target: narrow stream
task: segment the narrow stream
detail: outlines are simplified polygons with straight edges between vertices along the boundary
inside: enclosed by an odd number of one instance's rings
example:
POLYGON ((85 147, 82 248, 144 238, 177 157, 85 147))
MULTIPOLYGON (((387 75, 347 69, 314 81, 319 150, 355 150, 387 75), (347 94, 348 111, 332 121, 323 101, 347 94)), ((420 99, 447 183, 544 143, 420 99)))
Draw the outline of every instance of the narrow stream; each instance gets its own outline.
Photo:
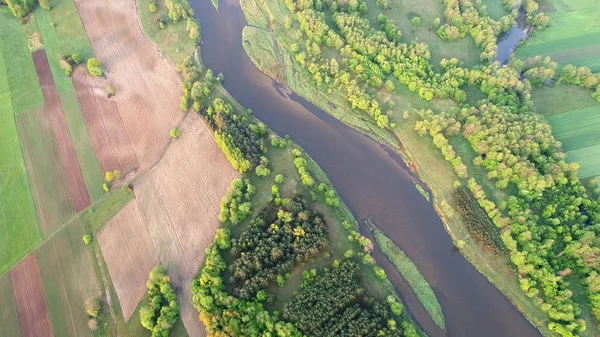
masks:
POLYGON ((237 0, 220 0, 218 13, 209 0, 192 0, 192 6, 202 26, 202 55, 205 65, 214 71, 225 75, 224 87, 244 106, 251 109, 258 118, 280 135, 290 135, 324 170, 345 202, 359 221, 371 217, 386 233, 415 263, 433 288, 443 308, 447 329, 445 334, 435 326, 404 281, 383 256, 376 251, 374 257, 384 267, 417 321, 430 336, 492 337, 497 336, 541 336, 516 308, 455 249, 441 221, 430 204, 415 190, 410 170, 400 161, 398 156, 371 139, 350 128, 265 75, 249 60, 242 47, 241 34, 245 21, 237 0))

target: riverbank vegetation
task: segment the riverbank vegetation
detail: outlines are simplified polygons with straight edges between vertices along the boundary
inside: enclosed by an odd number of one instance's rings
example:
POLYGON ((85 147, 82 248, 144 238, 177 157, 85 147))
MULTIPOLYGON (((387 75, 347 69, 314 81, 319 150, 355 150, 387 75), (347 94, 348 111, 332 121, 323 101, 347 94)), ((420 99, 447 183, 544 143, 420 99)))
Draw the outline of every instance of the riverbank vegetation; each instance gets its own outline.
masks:
MULTIPOLYGON (((464 254, 546 335, 592 335, 595 325, 582 311, 598 312, 596 280, 600 266, 593 257, 599 248, 594 242, 600 218, 600 202, 596 192, 585 187, 578 178, 579 166, 566 156, 560 142, 556 141, 546 120, 535 112, 534 86, 542 86, 556 78, 558 73, 570 73, 568 68, 558 70, 552 62, 541 58, 523 63, 514 58, 506 67, 495 61, 497 36, 509 29, 518 13, 514 11, 496 21, 488 17, 485 9, 477 3, 446 1, 445 22, 440 22, 438 37, 450 41, 470 35, 481 49, 480 64, 466 69, 463 60, 456 58, 441 60, 438 65, 432 62, 430 45, 437 45, 437 40, 420 41, 407 39, 386 12, 370 20, 379 9, 368 2, 341 3, 336 1, 275 2, 246 0, 243 7, 248 18, 255 22, 268 21, 263 29, 272 29, 277 37, 288 86, 343 121, 384 142, 404 147, 407 159, 415 162, 419 173, 431 186, 439 212, 445 220, 451 235, 464 254), (575 302, 572 294, 580 289, 571 282, 578 279, 583 281, 588 300, 575 302), (442 158, 425 153, 435 148, 442 158), (417 134, 428 136, 430 140, 418 138, 417 134), (398 144, 393 133, 404 143, 398 144), (514 276, 513 268, 519 271, 518 277, 514 276)), ((538 31, 548 25, 548 20, 535 1, 524 1, 521 5, 527 19, 538 31)), ((587 78, 576 83, 588 81, 593 94, 597 87, 592 73, 585 71, 587 78)), ((519 5, 506 0, 505 7, 509 9, 519 5)), ((403 1, 380 2, 396 4, 403 1)), ((257 55, 249 54, 254 61, 257 55)))
POLYGON ((392 263, 409 285, 429 315, 440 329, 445 330, 445 324, 442 309, 430 285, 421 274, 416 266, 411 259, 382 232, 374 227, 372 223, 368 223, 371 229, 377 244, 383 253, 392 263))

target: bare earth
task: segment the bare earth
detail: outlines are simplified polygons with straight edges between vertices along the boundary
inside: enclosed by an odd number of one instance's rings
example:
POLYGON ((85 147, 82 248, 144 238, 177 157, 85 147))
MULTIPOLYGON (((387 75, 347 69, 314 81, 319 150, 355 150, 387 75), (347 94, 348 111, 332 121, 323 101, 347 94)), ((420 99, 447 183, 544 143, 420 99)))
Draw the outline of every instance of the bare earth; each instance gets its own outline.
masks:
POLYGON ((198 318, 198 313, 192 305, 191 282, 205 256, 205 249, 210 244, 219 225, 218 215, 221 199, 228 189, 232 180, 239 177, 216 144, 210 130, 198 115, 190 113, 180 127, 181 135, 178 139, 174 140, 160 163, 149 171, 134 187, 135 193, 160 259, 172 281, 173 286, 176 291, 181 308, 181 317, 190 336, 204 336, 205 333, 198 318))
MULTIPOLYGON (((141 31, 138 25, 135 0, 75 0, 79 13, 97 58, 103 63, 107 80, 116 90, 116 96, 111 99, 115 104, 140 166, 142 170, 150 167, 164 151, 169 139, 169 132, 184 116, 179 107, 179 101, 181 80, 172 65, 161 57, 159 53, 141 31)), ((103 110, 102 117, 104 121, 116 121, 116 117, 103 110)), ((104 132, 92 130, 100 123, 87 124, 91 135, 104 132)), ((120 162, 124 156, 120 154, 114 160, 120 162)), ((124 140, 118 144, 126 144, 124 140)), ((112 132, 107 127, 106 132, 112 132)))
POLYGON ((151 237, 139 208, 137 201, 133 200, 105 225, 102 231, 98 234, 97 239, 106 263, 126 321, 132 316, 139 302, 146 292, 146 283, 150 272, 158 263, 158 258, 151 237))
POLYGON ((19 263, 10 273, 14 298, 17 310, 21 335, 25 337, 50 337, 54 336, 46 301, 44 294, 43 285, 37 260, 35 254, 31 254, 19 263))
POLYGON ((45 51, 42 49, 36 51, 32 54, 35 67, 41 86, 45 102, 47 116, 50 120, 58 146, 59 155, 65 171, 68 184, 75 208, 77 212, 82 210, 89 206, 91 202, 83 176, 74 145, 72 140, 59 96, 55 86, 45 51))
POLYGON ((120 170, 124 176, 138 168, 138 160, 122 121, 119 109, 114 98, 108 98, 106 90, 108 83, 105 79, 92 76, 82 67, 78 67, 73 73, 72 78, 76 93, 94 149, 100 165, 102 172, 120 170))

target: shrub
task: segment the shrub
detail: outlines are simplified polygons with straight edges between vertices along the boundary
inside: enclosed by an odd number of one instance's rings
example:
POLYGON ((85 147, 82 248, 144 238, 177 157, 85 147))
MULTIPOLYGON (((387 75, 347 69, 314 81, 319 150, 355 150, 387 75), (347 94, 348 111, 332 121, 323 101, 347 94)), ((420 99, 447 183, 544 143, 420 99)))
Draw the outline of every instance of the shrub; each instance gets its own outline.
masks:
POLYGON ((98 329, 98 324, 97 320, 92 318, 88 322, 88 328, 92 331, 94 331, 98 329))
POLYGON ((281 174, 277 174, 275 178, 275 182, 278 184, 283 184, 285 181, 285 179, 283 175, 281 174))
POLYGON ((83 240, 85 244, 89 244, 91 243, 93 238, 92 238, 91 234, 85 234, 82 239, 83 239, 83 240))
POLYGON ((109 192, 110 190, 110 186, 109 188, 108 184, 104 183, 103 186, 103 188, 105 192, 109 192))
POLYGON ((157 12, 158 9, 155 3, 150 3, 149 6, 149 10, 152 14, 153 13, 157 12))
POLYGON ((411 22, 414 27, 419 27, 421 25, 421 21, 420 17, 416 16, 412 18, 411 22))
POLYGON ((373 269, 374 272, 377 277, 382 280, 386 279, 386 275, 384 270, 380 267, 378 266, 374 266, 373 269))
POLYGON ((90 74, 94 76, 101 76, 104 74, 104 70, 102 65, 100 61, 96 58, 90 58, 87 62, 87 67, 90 74))
POLYGON ((180 132, 178 128, 174 128, 170 130, 170 136, 173 138, 178 138, 180 136, 180 132))
POLYGON ((73 69, 71 64, 65 60, 60 59, 59 63, 61 67, 64 71, 66 76, 70 77, 72 74, 73 69))
POLYGON ((116 92, 113 86, 112 85, 108 85, 106 88, 107 96, 107 98, 110 98, 115 95, 116 92))
POLYGON ((39 4, 42 9, 49 11, 51 8, 49 0, 39 0, 39 4))
POLYGON ((71 57, 72 62, 77 65, 81 64, 83 61, 83 57, 79 54, 77 53, 73 53, 71 57))
POLYGON ((88 315, 89 316, 94 318, 98 317, 100 310, 101 307, 99 299, 95 298, 90 298, 92 299, 88 299, 85 303, 85 309, 88 315))

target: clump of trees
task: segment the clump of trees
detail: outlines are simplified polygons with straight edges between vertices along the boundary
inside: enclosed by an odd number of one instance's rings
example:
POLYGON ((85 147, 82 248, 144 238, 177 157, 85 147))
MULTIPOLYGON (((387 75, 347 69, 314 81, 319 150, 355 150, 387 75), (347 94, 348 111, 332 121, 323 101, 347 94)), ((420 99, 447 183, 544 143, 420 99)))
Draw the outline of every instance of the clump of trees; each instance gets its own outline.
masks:
POLYGON ((559 82, 576 85, 582 87, 590 89, 592 92, 592 96, 596 101, 600 103, 600 74, 593 74, 590 68, 583 66, 578 68, 572 65, 566 65, 562 70, 562 72, 559 78, 559 82))
POLYGON ((142 326, 151 331, 153 337, 161 337, 168 336, 173 326, 176 322, 179 316, 179 307, 175 293, 172 288, 170 283, 170 279, 167 275, 163 266, 159 265, 152 270, 147 283, 148 295, 148 303, 140 308, 140 318, 142 326))
POLYGON ((72 75, 73 67, 78 65, 82 63, 84 59, 77 53, 72 54, 74 55, 68 56, 62 55, 58 55, 59 61, 59 63, 66 75, 70 77, 72 75))
POLYGON ((98 323, 98 318, 100 314, 101 306, 100 299, 96 298, 91 298, 86 301, 84 306, 89 319, 88 322, 88 328, 93 331, 97 330, 99 326, 98 323))
POLYGON ((272 203, 266 206, 252 222, 251 227, 238 238, 233 240, 231 251, 234 258, 229 267, 231 274, 230 281, 234 286, 234 294, 243 299, 250 299, 261 289, 266 287, 279 275, 283 275, 290 271, 296 264, 307 261, 328 245, 328 237, 325 222, 322 215, 311 210, 300 196, 294 196, 287 205, 278 206, 272 203))
POLYGON ((361 287, 359 281, 360 277, 358 265, 349 261, 344 261, 331 271, 317 278, 313 278, 313 282, 306 285, 300 293, 296 295, 292 301, 285 304, 283 310, 283 318, 293 323, 306 335, 319 337, 326 336, 417 336, 416 331, 407 324, 405 330, 398 326, 389 306, 393 305, 395 313, 401 313, 401 304, 392 297, 390 303, 381 303, 365 295, 365 289, 361 287))
POLYGON ((49 0, 4 0, 0 2, 0 6, 4 3, 7 4, 14 16, 20 19, 24 17, 32 11, 36 5, 36 3, 40 5, 40 7, 46 10, 50 10, 50 5, 49 0))
POLYGON ((250 202, 252 195, 256 192, 256 188, 250 184, 249 180, 235 179, 232 182, 229 190, 226 195, 222 197, 219 218, 223 223, 228 221, 235 225, 243 221, 252 213, 251 208, 251 202, 250 202))
POLYGON ((193 303, 200 313, 200 319, 204 324, 210 335, 217 335, 222 334, 234 337, 239 337, 257 335, 268 335, 276 337, 302 337, 303 335, 292 323, 280 321, 278 314, 270 314, 263 306, 264 297, 262 295, 246 300, 236 298, 228 293, 225 288, 225 281, 222 275, 227 266, 220 252, 228 250, 228 246, 219 244, 219 242, 230 242, 230 232, 222 231, 218 242, 216 241, 206 249, 206 259, 199 278, 193 280, 192 285, 193 303))

